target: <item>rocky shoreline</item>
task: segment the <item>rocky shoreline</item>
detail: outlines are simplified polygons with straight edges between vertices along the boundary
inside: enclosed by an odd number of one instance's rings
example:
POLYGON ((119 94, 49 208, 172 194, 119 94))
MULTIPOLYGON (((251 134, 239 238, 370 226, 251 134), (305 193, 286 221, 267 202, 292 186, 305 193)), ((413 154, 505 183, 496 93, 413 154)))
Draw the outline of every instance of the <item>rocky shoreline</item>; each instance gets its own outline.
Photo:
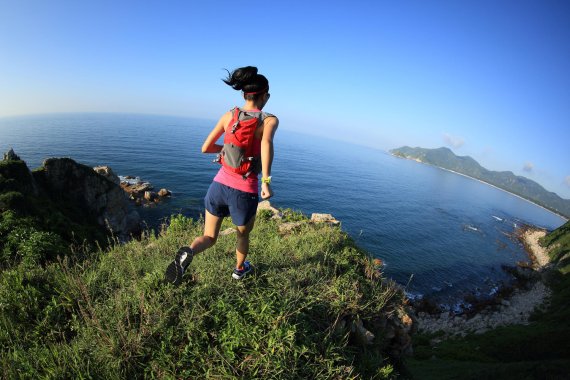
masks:
POLYGON ((139 177, 125 176, 119 176, 120 181, 119 185, 127 194, 130 200, 133 201, 136 206, 149 206, 158 203, 163 199, 172 195, 171 191, 164 188, 162 188, 157 192, 154 191, 154 187, 150 182, 142 181, 139 177))
POLYGON ((447 312, 432 314, 422 311, 416 312, 416 319, 418 323, 418 332, 423 333, 432 333, 443 332, 443 335, 435 340, 440 340, 453 336, 464 336, 470 333, 480 334, 497 327, 514 324, 528 324, 530 316, 535 309, 546 306, 551 293, 550 289, 542 281, 543 274, 549 269, 549 258, 547 252, 539 243, 539 239, 546 235, 546 231, 535 227, 525 226, 517 230, 517 236, 529 254, 530 264, 522 265, 515 269, 516 275, 524 280, 509 296, 499 297, 489 304, 483 307, 475 313, 457 315, 447 312))

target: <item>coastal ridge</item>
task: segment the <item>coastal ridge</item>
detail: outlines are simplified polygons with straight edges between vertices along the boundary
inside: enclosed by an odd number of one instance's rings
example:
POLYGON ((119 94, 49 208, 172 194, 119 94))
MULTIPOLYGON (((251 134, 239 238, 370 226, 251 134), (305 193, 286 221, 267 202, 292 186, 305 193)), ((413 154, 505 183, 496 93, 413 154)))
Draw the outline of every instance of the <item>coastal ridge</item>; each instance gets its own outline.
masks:
POLYGON ((509 171, 501 172, 491 171, 483 167, 475 160, 468 156, 457 156, 448 148, 443 147, 435 149, 428 149, 424 148, 403 146, 399 148, 390 150, 389 153, 396 157, 414 160, 414 161, 427 164, 462 175, 475 179, 522 198, 559 215, 566 219, 570 218, 570 200, 564 199, 552 192, 549 192, 537 183, 525 177, 516 175, 509 171))

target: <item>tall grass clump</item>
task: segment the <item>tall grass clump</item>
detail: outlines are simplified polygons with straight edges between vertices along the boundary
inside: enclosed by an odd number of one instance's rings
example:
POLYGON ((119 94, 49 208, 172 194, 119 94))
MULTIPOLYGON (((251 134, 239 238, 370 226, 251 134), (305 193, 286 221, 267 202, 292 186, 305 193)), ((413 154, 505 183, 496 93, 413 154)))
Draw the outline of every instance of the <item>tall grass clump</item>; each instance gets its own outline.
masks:
MULTIPOLYGON (((0 378, 103 378, 107 379, 142 378, 165 379, 183 378, 248 379, 359 379, 390 378, 396 375, 385 355, 381 329, 374 323, 380 316, 396 313, 401 306, 401 294, 389 283, 371 275, 370 260, 340 228, 311 224, 301 215, 288 212, 289 218, 301 222, 294 231, 284 234, 279 232, 279 222, 267 217, 259 217, 252 235, 249 258, 254 266, 254 272, 241 281, 232 280, 231 272, 235 264, 235 234, 221 236, 215 246, 195 257, 180 286, 176 287, 163 282, 164 270, 180 246, 185 245, 202 232, 202 223, 178 215, 156 236, 152 234, 97 254, 85 255, 82 261, 60 259, 41 266, 25 262, 0 272, 0 378), (360 320, 376 337, 371 344, 363 345, 355 340, 352 328, 355 320, 360 320)), ((222 229, 230 227, 225 221, 222 229)))

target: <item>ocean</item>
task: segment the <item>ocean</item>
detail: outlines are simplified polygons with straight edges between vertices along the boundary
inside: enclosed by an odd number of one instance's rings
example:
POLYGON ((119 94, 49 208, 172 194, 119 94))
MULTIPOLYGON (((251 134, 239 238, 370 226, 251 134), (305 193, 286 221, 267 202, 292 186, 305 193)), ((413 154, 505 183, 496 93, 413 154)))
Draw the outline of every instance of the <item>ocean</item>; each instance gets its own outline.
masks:
MULTIPOLYGON (((516 227, 526 223, 554 230, 565 222, 563 218, 518 197, 472 179, 434 167, 394 157, 383 151, 289 131, 282 124, 275 137, 275 158, 272 172, 274 195, 271 202, 274 206, 294 209, 309 216, 313 213, 330 213, 342 222, 342 227, 360 246, 385 263, 384 274, 406 287, 409 296, 429 296, 450 307, 457 307, 466 295, 492 295, 500 283, 512 281, 510 275, 501 269, 502 265, 513 265, 527 257, 522 246, 510 237, 516 227)), ((190 118, 125 114, 51 114, 0 119, 0 151, 5 152, 11 148, 33 169, 40 166, 46 157, 70 157, 80 163, 91 166, 108 165, 119 175, 137 176, 158 188, 167 188, 173 192, 173 197, 154 207, 138 208, 148 227, 156 229, 168 220, 169 215, 179 213, 196 219, 203 213, 203 197, 219 166, 211 162, 214 157, 200 153, 202 142, 216 121, 190 118)))

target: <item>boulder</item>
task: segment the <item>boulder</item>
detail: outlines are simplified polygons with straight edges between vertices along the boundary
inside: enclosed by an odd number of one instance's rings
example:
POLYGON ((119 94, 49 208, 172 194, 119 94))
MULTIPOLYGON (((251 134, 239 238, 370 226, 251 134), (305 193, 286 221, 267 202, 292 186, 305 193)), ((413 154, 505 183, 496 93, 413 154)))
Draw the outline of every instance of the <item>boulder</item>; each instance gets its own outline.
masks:
POLYGON ((268 210, 272 212, 272 219, 282 219, 282 213, 276 208, 272 206, 268 200, 264 200, 264 201, 258 203, 257 213, 258 213, 262 210, 268 210))
POLYGON ((150 206, 154 203, 159 203, 162 198, 171 196, 173 194, 168 189, 162 188, 157 192, 153 191, 152 183, 140 181, 138 177, 127 176, 123 177, 123 181, 120 181, 120 186, 128 195, 135 205, 140 206, 150 206), (135 178, 135 182, 131 180, 135 178))
POLYGON ((117 185, 120 185, 120 181, 119 177, 115 174, 111 168, 107 166, 98 166, 93 168, 94 171, 99 174, 106 178, 117 185))
POLYGON ((414 323, 412 319, 409 314, 405 313, 407 314, 403 314, 400 318, 401 325, 406 332, 410 332, 411 331, 413 326, 414 326, 414 323))
POLYGON ((324 223, 333 226, 339 226, 341 222, 337 220, 330 214, 313 213, 311 217, 311 222, 316 223, 324 223))
POLYGON ((148 201, 154 201, 157 195, 157 194, 151 191, 145 191, 144 194, 144 199, 148 201))
MULTIPOLYGON (((38 174, 44 187, 54 196, 66 201, 70 202, 83 209, 99 223, 122 240, 126 240, 134 233, 140 232, 140 215, 131 208, 125 193, 117 183, 87 166, 80 164, 69 158, 49 158, 44 161, 42 170, 38 174)), ((108 174, 113 172, 109 169, 108 174)))
POLYGON ((168 190, 164 188, 163 188, 159 190, 158 195, 160 197, 164 197, 171 196, 171 192, 168 190))
POLYGON ((284 235, 287 234, 291 233, 301 227, 304 223, 303 221, 297 221, 295 222, 286 222, 279 225, 278 229, 280 234, 284 235))
POLYGON ((358 320, 354 321, 351 329, 358 343, 363 346, 370 345, 373 343, 375 336, 372 332, 365 328, 361 319, 356 319, 358 320))
POLYGON ((134 197, 142 197, 146 191, 151 191, 153 188, 151 184, 147 182, 141 182, 136 184, 132 184, 132 185, 126 182, 121 182, 121 186, 125 192, 126 192, 134 197))

